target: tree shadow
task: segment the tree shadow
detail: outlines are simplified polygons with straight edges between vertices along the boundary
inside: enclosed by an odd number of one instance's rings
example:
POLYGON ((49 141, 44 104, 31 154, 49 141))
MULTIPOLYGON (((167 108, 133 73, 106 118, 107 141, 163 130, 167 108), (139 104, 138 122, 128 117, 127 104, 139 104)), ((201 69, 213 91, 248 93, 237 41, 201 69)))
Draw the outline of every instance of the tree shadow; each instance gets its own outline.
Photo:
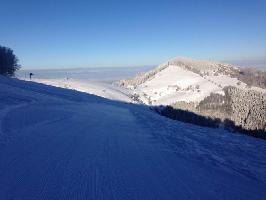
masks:
POLYGON ((167 106, 163 107, 154 107, 154 110, 159 114, 168 118, 186 123, 188 123, 204 127, 219 128, 223 128, 228 131, 231 132, 236 133, 240 133, 252 136, 257 138, 266 139, 266 133, 265 131, 261 129, 253 130, 248 130, 243 128, 243 127, 235 125, 235 122, 229 119, 222 120, 218 118, 213 118, 200 115, 190 111, 174 108, 170 106, 167 106))

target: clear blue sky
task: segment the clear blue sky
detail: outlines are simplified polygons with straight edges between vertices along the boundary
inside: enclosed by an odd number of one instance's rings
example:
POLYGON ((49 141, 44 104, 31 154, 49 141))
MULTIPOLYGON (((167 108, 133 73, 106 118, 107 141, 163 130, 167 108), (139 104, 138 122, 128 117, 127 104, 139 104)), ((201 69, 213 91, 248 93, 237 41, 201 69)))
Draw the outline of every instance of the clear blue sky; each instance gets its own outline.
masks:
POLYGON ((0 44, 13 48, 24 68, 44 68, 110 66, 133 66, 158 64, 178 55, 201 59, 227 60, 248 59, 260 59, 266 57, 266 0, 261 0, 201 0, 172 1, 164 0, 155 0, 151 1, 139 0, 124 1, 107 0, 103 1, 99 0, 92 1, 86 0, 0 0, 0 44))

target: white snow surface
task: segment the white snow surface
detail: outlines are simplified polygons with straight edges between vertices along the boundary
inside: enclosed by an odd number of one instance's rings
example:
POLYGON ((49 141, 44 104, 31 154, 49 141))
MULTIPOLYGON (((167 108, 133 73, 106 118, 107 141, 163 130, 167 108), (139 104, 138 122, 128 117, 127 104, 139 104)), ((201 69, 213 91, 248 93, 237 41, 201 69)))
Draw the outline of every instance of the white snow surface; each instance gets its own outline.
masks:
POLYGON ((170 105, 180 101, 197 103, 201 101, 212 93, 224 94, 223 88, 227 86, 233 86, 245 90, 255 90, 261 92, 266 93, 265 89, 254 87, 249 88, 247 85, 236 78, 231 77, 230 75, 226 75, 218 71, 228 72, 233 66, 214 62, 189 60, 184 58, 177 58, 161 65, 155 69, 148 72, 146 74, 149 78, 145 80, 145 73, 136 76, 128 80, 125 80, 125 87, 130 90, 134 94, 138 95, 140 100, 145 104, 158 105, 170 105), (193 69, 198 71, 201 73, 196 73, 193 69), (179 65, 180 62, 183 65, 179 65))
MULTIPOLYGON (((29 200, 34 199, 124 199, 216 199, 265 199, 266 193, 266 144, 264 140, 254 138, 239 134, 233 134, 220 129, 205 128, 170 120, 155 113, 146 106, 115 101, 76 91, 49 86, 43 84, 7 78, 0 76, 0 199, 6 200, 11 199, 29 200)), ((191 82, 196 81, 192 78, 191 82)))
POLYGON ((23 80, 32 81, 54 86, 59 87, 75 90, 92 94, 113 100, 117 100, 127 102, 132 102, 132 99, 130 97, 131 91, 124 88, 119 87, 116 85, 112 84, 113 81, 132 76, 139 72, 141 72, 150 69, 149 65, 148 67, 129 67, 125 68, 119 67, 93 68, 68 69, 48 70, 21 70, 16 74, 18 78, 23 80), (32 80, 29 79, 29 73, 33 73, 32 80))
POLYGON ((199 101, 203 99, 207 96, 212 92, 219 92, 223 90, 215 84, 205 79, 199 75, 190 71, 184 69, 180 67, 172 65, 159 72, 151 79, 140 85, 137 89, 137 91, 144 92, 150 97, 153 104, 158 105, 162 104, 163 105, 168 105, 174 103, 178 101, 184 101, 188 102, 193 101, 199 101), (197 91, 196 86, 199 85, 199 92, 197 91))
POLYGON ((92 94, 103 97, 109 99, 122 101, 127 102, 132 102, 132 99, 130 99, 130 95, 129 91, 123 88, 119 87, 115 85, 110 82, 96 81, 88 80, 64 78, 60 79, 46 79, 32 78, 32 81, 63 88, 71 89, 92 94))

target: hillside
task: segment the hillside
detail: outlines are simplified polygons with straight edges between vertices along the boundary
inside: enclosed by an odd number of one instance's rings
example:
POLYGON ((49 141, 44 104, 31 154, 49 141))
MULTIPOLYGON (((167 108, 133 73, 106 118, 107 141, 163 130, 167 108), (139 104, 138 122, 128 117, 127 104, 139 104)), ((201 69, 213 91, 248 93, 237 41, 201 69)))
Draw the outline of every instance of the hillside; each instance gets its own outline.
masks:
POLYGON ((187 58, 175 58, 161 65, 155 69, 145 73, 139 74, 134 77, 117 82, 117 84, 130 90, 133 94, 133 98, 148 105, 164 105, 171 106, 178 109, 187 110, 206 117, 217 118, 222 121, 229 119, 239 127, 249 131, 253 131, 266 132, 266 121, 265 117, 266 111, 266 72, 254 69, 242 69, 228 64, 217 62, 192 60, 187 58), (229 86, 235 92, 226 92, 229 86), (243 97, 246 99, 240 101, 237 99, 243 97), (239 108, 247 107, 244 110, 239 108), (218 94, 219 98, 216 97, 218 94), (251 102, 256 102, 255 104, 251 102))
POLYGON ((241 135, 232 134, 220 129, 205 128, 173 121, 156 114, 146 106, 142 105, 124 103, 72 90, 53 87, 38 83, 7 78, 0 76, 0 199, 102 199, 263 199, 266 195, 266 148, 265 141, 241 135))
POLYGON ((233 86, 241 89, 250 90, 254 90, 266 93, 266 90, 262 88, 249 85, 243 81, 242 82, 237 74, 242 74, 240 69, 231 65, 218 62, 205 61, 201 61, 178 57, 167 62, 161 65, 155 69, 145 73, 141 73, 131 78, 119 81, 117 83, 122 86, 134 91, 135 95, 144 103, 154 105, 169 105, 179 101, 192 102, 199 102, 212 93, 224 94, 223 88, 227 86, 233 86))

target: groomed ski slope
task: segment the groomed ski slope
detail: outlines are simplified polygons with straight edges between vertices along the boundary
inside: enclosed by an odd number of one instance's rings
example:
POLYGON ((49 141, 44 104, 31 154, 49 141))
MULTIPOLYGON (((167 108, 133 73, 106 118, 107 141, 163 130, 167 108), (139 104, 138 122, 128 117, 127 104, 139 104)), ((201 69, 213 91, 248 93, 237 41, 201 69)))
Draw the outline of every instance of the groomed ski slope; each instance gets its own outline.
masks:
POLYGON ((0 77, 0 118, 1 122, 0 131, 0 199, 18 199, 22 200, 43 199, 51 200, 60 199, 169 199, 266 199, 266 141, 242 135, 229 133, 220 129, 203 128, 170 120, 156 114, 147 107, 110 100, 76 91, 57 88, 36 83, 0 77))

